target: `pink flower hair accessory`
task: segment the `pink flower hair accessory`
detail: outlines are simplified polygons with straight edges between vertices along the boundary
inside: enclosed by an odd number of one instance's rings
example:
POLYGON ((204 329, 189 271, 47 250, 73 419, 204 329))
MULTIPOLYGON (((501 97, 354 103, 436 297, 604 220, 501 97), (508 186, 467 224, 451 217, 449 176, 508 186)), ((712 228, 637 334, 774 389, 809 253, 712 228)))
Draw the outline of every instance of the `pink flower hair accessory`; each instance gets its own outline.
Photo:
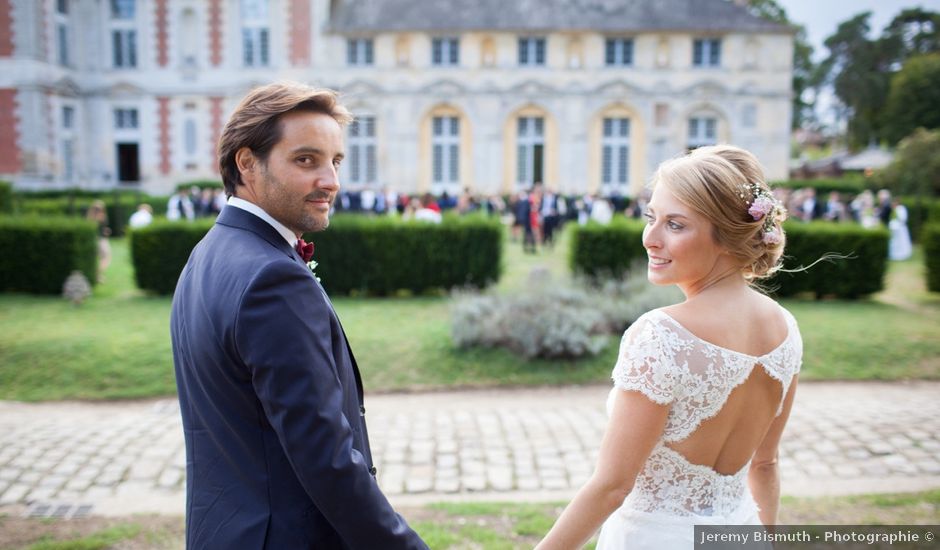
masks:
POLYGON ((748 207, 748 213, 754 221, 763 221, 761 231, 761 238, 763 243, 771 245, 782 243, 782 233, 776 223, 778 216, 784 215, 785 211, 781 203, 765 188, 757 182, 743 185, 739 195, 748 207))

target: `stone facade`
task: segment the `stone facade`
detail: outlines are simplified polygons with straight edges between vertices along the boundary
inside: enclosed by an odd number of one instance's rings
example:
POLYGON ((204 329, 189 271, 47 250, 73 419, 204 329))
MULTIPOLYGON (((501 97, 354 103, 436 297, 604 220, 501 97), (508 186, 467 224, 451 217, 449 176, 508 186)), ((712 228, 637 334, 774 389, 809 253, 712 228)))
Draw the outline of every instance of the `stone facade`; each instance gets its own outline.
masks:
POLYGON ((347 159, 340 177, 347 188, 388 187, 403 192, 456 190, 467 187, 479 193, 507 192, 537 180, 561 192, 637 193, 661 161, 702 143, 730 142, 752 150, 763 162, 770 180, 788 175, 792 30, 750 16, 744 8, 725 0, 593 0, 497 3, 491 1, 365 0, 0 0, 0 177, 13 179, 20 188, 140 186, 149 191, 165 192, 181 181, 217 178, 215 143, 228 114, 249 88, 281 78, 338 89, 360 122, 348 132, 347 159))

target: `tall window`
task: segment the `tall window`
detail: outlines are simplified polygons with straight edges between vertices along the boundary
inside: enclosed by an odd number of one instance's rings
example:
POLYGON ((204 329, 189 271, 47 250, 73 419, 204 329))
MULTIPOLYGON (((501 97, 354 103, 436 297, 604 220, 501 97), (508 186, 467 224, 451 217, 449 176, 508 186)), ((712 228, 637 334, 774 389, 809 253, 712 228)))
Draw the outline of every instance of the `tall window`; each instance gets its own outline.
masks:
POLYGON ((73 132, 75 124, 75 109, 71 106, 63 106, 61 112, 61 156, 63 164, 62 174, 65 181, 72 181, 75 175, 74 148, 73 132))
POLYGON ((74 115, 75 111, 73 107, 69 106, 64 106, 62 109, 62 128, 65 129, 70 130, 74 128, 74 115))
POLYGON ((693 66, 698 67, 718 67, 721 63, 721 39, 695 39, 693 46, 693 66))
POLYGON ((459 42, 457 38, 434 38, 432 41, 432 64, 436 66, 457 66, 459 63, 459 42))
POLYGON ((112 61, 112 67, 117 68, 137 68, 136 15, 136 5, 134 0, 110 0, 112 61))
POLYGON ((544 119, 540 117, 519 117, 517 125, 517 183, 525 185, 543 181, 544 128, 544 119))
POLYGON ((603 184, 626 185, 628 180, 629 139, 630 135, 630 120, 626 118, 604 118, 603 123, 602 150, 602 180, 603 184))
POLYGON ((605 66, 628 66, 633 64, 633 48, 634 44, 632 39, 622 38, 607 38, 605 44, 605 66))
POLYGON ((136 31, 124 29, 125 30, 112 30, 112 43, 113 65, 116 68, 133 68, 137 66, 136 31))
POLYGON ((191 158, 195 157, 197 153, 197 126, 196 121, 192 118, 187 118, 184 124, 184 148, 186 157, 191 158))
POLYGON ((742 108, 742 118, 741 123, 744 128, 753 128, 757 126, 757 105, 753 103, 747 103, 742 108))
POLYGON ((449 184, 457 184, 459 180, 459 118, 445 116, 443 117, 434 117, 432 123, 432 169, 432 183, 436 185, 449 184))
POLYGON ((518 41, 518 57, 520 66, 545 66, 545 52, 546 40, 542 37, 520 37, 518 41))
POLYGON ((56 60, 59 65, 66 66, 70 65, 69 44, 69 4, 68 0, 57 0, 55 14, 54 18, 55 22, 56 46, 56 60))
POLYGON ((369 116, 362 116, 349 125, 348 138, 348 160, 344 163, 348 168, 348 180, 350 184, 371 185, 377 183, 376 154, 376 124, 375 117, 369 116))
POLYGON ((138 109, 120 108, 114 110, 114 127, 117 129, 134 129, 138 128, 138 109))
POLYGON ((135 18, 136 12, 135 0, 110 0, 111 14, 112 19, 132 20, 135 18))
POLYGON ((373 39, 361 38, 359 39, 347 39, 347 61, 349 66, 369 66, 373 65, 373 39))
POLYGON ((713 117, 700 116, 698 117, 693 117, 689 119, 688 139, 688 148, 692 149, 717 143, 717 119, 713 117))
POLYGON ((267 0, 241 0, 242 45, 244 66, 249 67, 259 67, 268 66, 270 61, 269 48, 269 31, 268 4, 267 0))

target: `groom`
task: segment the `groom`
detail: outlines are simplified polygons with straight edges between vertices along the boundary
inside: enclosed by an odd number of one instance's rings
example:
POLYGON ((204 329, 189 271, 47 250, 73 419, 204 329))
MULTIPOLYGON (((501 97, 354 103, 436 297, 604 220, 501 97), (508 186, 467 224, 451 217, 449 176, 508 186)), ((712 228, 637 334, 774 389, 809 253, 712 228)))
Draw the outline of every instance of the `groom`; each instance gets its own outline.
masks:
POLYGON ((187 454, 186 538, 188 548, 253 549, 427 549, 424 543, 394 511, 376 483, 365 423, 361 379, 354 357, 330 301, 305 263, 313 248, 298 238, 304 233, 324 230, 329 224, 328 213, 339 189, 337 173, 344 149, 342 127, 352 119, 333 92, 288 82, 258 88, 244 98, 223 130, 219 144, 220 170, 229 201, 211 230, 194 249, 179 279, 172 306, 171 337, 187 454))

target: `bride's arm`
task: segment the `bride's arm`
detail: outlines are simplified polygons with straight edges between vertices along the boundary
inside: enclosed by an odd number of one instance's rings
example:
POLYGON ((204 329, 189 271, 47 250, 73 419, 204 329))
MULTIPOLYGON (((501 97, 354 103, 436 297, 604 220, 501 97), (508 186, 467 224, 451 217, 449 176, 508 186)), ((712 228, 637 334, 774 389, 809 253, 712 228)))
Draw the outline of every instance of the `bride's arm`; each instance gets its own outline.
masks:
POLYGON ((794 376, 780 414, 773 422, 763 440, 755 452, 748 474, 748 481, 751 492, 760 510, 759 515, 761 522, 766 526, 776 525, 779 505, 780 491, 780 485, 778 463, 778 451, 779 443, 792 407, 798 378, 794 376))
POLYGON ((670 406, 657 404, 637 391, 617 391, 608 424, 600 447, 597 465, 593 474, 564 511, 543 541, 537 546, 537 550, 559 549, 566 550, 582 547, 610 514, 623 503, 624 499, 632 489, 637 476, 662 434, 670 406))

